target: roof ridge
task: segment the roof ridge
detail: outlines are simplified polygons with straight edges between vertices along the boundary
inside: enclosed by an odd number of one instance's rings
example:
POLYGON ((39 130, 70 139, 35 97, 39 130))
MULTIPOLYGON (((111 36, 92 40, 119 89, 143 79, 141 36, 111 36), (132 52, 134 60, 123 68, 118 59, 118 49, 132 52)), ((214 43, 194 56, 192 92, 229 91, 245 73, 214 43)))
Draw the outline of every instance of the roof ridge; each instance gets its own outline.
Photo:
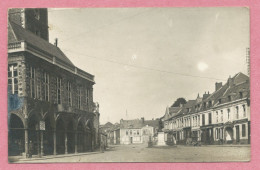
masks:
POLYGON ((54 45, 45 39, 42 38, 38 36, 30 31, 29 31, 20 25, 13 21, 10 21, 11 23, 16 25, 23 29, 27 32, 35 36, 36 37, 41 39, 42 40, 43 40, 48 43, 52 45, 53 45, 53 46, 58 48, 58 47, 54 45))

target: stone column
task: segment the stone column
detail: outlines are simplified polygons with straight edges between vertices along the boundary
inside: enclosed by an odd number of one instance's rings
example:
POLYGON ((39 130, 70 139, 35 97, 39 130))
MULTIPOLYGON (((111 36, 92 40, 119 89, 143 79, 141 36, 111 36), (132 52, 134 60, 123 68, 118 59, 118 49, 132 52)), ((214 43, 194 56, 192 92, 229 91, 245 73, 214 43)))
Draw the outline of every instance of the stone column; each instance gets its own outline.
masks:
POLYGON ((53 134, 53 139, 54 143, 53 146, 54 144, 53 151, 53 155, 56 155, 57 154, 56 149, 56 129, 54 129, 53 134))
POLYGON ((224 127, 223 131, 224 139, 223 138, 223 143, 226 143, 226 128, 224 127))
POLYGON ((40 134, 39 125, 37 125, 36 132, 37 130, 36 134, 37 132, 37 147, 38 157, 41 157, 40 148, 40 134))
POLYGON ((78 140, 77 139, 78 135, 76 130, 75 135, 75 154, 79 153, 78 152, 78 140))
POLYGON ((25 127, 24 131, 25 135, 25 152, 27 158, 27 156, 29 151, 28 144, 29 144, 28 141, 28 123, 26 118, 25 121, 25 127))
POLYGON ((43 132, 41 129, 40 134, 40 156, 41 158, 44 154, 44 149, 43 146, 44 148, 43 143, 43 132))
POLYGON ((68 154, 68 143, 67 132, 66 130, 64 136, 65 134, 65 154, 68 154))

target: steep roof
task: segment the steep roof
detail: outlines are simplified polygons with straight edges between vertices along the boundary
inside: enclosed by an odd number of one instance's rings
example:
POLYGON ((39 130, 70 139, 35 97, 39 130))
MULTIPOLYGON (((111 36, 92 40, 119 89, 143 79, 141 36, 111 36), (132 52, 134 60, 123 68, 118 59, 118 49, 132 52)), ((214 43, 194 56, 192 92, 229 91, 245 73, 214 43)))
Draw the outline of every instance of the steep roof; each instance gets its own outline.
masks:
POLYGON ((132 120, 121 120, 120 123, 120 128, 126 129, 129 128, 142 128, 143 126, 143 121, 139 119, 136 119, 132 120))
MULTIPOLYGON (((211 94, 204 94, 204 96, 202 99, 202 101, 198 100, 189 100, 182 108, 181 106, 181 110, 176 113, 171 115, 170 118, 165 113, 165 120, 168 120, 175 117, 196 112, 198 112, 206 110, 211 109, 211 107, 217 106, 224 103, 229 102, 228 97, 231 96, 231 101, 241 99, 241 92, 244 99, 245 98, 249 98, 250 96, 250 90, 249 77, 244 74, 240 72, 231 78, 229 78, 225 84, 211 94), (209 105, 209 101, 213 102, 212 103, 211 106, 209 105), (203 106, 204 103, 206 103, 206 107, 203 106), (221 103, 219 103, 219 99, 221 99, 221 103), (199 103, 200 107, 198 109, 198 105, 199 103)), ((197 98, 198 99, 199 95, 197 98)))
POLYGON ((20 41, 24 41, 32 46, 36 47, 36 48, 44 51, 44 52, 56 57, 66 63, 72 66, 74 66, 73 64, 60 49, 56 46, 43 39, 40 37, 25 29, 19 25, 11 21, 9 21, 8 26, 8 43, 10 43, 20 41))
POLYGON ((110 122, 108 122, 101 127, 105 128, 109 128, 113 126, 114 125, 110 122))
POLYGON ((148 120, 144 121, 144 126, 148 125, 149 126, 153 126, 151 127, 158 128, 159 126, 159 119, 155 119, 157 120, 148 120))

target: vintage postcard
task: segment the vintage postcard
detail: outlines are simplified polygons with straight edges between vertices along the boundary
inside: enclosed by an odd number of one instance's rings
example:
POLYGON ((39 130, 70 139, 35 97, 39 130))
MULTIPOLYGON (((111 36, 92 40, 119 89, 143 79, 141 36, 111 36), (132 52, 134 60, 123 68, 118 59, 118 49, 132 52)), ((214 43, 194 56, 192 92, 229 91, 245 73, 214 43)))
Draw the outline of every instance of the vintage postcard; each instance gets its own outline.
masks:
POLYGON ((249 7, 205 7, 155 8, 10 8, 8 12, 8 163, 103 162, 241 162, 250 161, 251 137, 250 122, 250 48, 249 7))

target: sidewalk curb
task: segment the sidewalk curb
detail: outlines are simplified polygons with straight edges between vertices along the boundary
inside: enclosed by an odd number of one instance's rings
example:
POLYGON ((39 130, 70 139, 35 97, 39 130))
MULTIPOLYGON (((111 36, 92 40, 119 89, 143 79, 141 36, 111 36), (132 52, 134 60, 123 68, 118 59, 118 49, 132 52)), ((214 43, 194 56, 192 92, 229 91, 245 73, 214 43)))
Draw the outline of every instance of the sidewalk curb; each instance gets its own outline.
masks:
POLYGON ((57 155, 53 156, 55 155, 49 156, 44 156, 40 158, 39 157, 33 158, 25 158, 19 159, 18 161, 12 162, 14 163, 18 163, 27 162, 40 160, 53 159, 58 158, 71 157, 85 155, 89 155, 101 153, 103 152, 99 152, 95 151, 97 152, 89 152, 83 153, 71 154, 57 155))

